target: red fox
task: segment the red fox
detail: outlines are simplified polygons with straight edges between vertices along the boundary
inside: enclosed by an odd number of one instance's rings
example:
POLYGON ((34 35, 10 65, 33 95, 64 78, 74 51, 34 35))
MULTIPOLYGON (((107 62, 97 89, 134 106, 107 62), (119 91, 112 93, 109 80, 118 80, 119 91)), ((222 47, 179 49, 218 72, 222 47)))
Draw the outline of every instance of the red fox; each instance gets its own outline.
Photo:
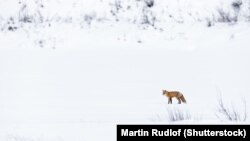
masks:
POLYGON ((163 90, 163 96, 164 94, 167 98, 168 96, 168 104, 172 104, 172 97, 176 97, 178 101, 178 104, 181 104, 181 102, 186 103, 186 100, 181 92, 177 91, 171 91, 163 90))

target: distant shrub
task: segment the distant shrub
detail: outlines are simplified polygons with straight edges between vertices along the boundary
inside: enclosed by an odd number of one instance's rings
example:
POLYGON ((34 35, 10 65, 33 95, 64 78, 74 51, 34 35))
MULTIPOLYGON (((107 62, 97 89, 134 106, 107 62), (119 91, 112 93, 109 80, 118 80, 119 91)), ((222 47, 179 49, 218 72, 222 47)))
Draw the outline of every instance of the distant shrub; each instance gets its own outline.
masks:
POLYGON ((146 6, 150 8, 154 6, 154 0, 145 0, 145 2, 146 6))
POLYGON ((149 25, 154 27, 155 25, 156 17, 152 11, 151 9, 154 5, 154 0, 144 0, 144 7, 142 9, 142 24, 149 25))
POLYGON ((221 120, 226 120, 224 119, 231 121, 246 121, 247 119, 247 115, 246 102, 244 99, 243 102, 244 110, 245 111, 241 112, 235 108, 236 107, 232 104, 231 106, 227 106, 223 101, 221 97, 218 100, 217 112, 216 113, 217 118, 221 120))
POLYGON ((171 122, 179 121, 184 120, 189 120, 191 119, 191 115, 188 111, 179 109, 180 108, 171 108, 167 110, 168 116, 168 120, 171 122))
POLYGON ((242 1, 240 0, 235 0, 237 1, 233 1, 231 5, 232 5, 232 7, 236 10, 240 10, 240 9, 242 5, 242 1))
POLYGON ((25 5, 24 3, 20 9, 18 16, 19 20, 19 22, 26 23, 32 23, 33 21, 33 16, 30 14, 29 13, 27 7, 26 3, 25 5))
POLYGON ((222 5, 220 8, 217 8, 218 18, 217 17, 217 22, 221 22, 228 23, 237 22, 239 17, 239 13, 241 9, 242 3, 242 1, 240 0, 235 0, 231 3, 231 7, 230 5, 229 7, 226 11, 223 7, 222 9, 222 5))
POLYGON ((96 18, 96 14, 94 13, 90 13, 92 14, 85 14, 84 17, 84 21, 89 25, 91 25, 92 21, 96 18))
POLYGON ((7 22, 6 27, 7 25, 7 30, 12 31, 14 31, 18 29, 18 28, 16 24, 15 19, 12 17, 10 17, 7 22))
POLYGON ((230 12, 225 10, 222 8, 218 8, 217 10, 218 16, 217 21, 220 22, 226 23, 237 22, 237 19, 236 18, 231 16, 230 12))

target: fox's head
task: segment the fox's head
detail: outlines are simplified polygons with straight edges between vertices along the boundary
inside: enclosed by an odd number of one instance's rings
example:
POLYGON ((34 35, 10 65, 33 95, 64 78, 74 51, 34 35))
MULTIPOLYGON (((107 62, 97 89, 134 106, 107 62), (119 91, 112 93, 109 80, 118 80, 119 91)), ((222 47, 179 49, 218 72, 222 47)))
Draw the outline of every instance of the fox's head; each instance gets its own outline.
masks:
POLYGON ((168 93, 168 91, 166 90, 162 90, 163 94, 164 95, 168 93))

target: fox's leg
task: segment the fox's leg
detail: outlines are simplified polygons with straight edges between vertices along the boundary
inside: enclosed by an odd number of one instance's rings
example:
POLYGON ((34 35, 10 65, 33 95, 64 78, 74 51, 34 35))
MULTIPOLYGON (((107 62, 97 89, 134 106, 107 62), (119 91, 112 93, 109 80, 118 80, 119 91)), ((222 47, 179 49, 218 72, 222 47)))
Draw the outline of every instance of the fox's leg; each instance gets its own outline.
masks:
POLYGON ((181 104, 181 99, 178 97, 177 96, 178 104, 181 104))
POLYGON ((170 96, 168 99, 168 104, 172 104, 172 98, 170 96))

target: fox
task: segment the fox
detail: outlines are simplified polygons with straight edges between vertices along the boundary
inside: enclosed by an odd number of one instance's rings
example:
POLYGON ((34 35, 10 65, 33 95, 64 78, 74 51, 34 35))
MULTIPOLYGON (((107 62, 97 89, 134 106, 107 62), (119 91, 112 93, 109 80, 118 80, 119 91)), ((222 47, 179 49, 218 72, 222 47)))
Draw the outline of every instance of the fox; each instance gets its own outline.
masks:
POLYGON ((168 99, 168 104, 172 104, 172 98, 175 97, 177 98, 178 102, 178 104, 181 104, 181 101, 183 103, 187 103, 185 98, 181 92, 177 91, 172 91, 162 90, 164 96, 165 95, 168 99))

